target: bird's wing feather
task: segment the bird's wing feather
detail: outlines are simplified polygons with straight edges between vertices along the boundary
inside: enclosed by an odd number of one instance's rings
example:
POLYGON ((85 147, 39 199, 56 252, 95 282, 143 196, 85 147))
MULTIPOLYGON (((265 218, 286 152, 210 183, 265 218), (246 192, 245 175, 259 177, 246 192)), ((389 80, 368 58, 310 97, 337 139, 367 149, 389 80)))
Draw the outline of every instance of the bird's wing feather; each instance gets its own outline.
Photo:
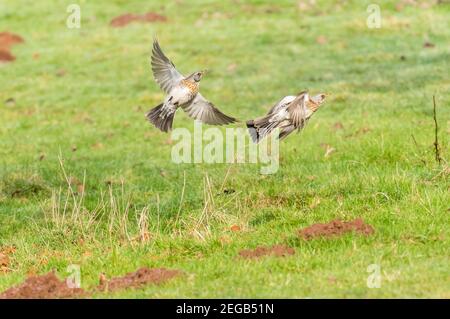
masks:
POLYGON ((281 140, 285 138, 296 129, 295 128, 293 125, 289 125, 284 127, 280 129, 279 139, 281 140))
POLYGON ((180 81, 184 78, 182 74, 177 71, 174 64, 167 58, 161 49, 157 39, 154 39, 151 60, 151 65, 154 77, 156 81, 164 92, 169 93, 173 86, 175 86, 180 81))
POLYGON ((280 109, 285 107, 297 97, 294 96, 287 96, 285 97, 274 105, 269 111, 267 114, 268 115, 275 113, 277 113, 280 109))
POLYGON ((233 123, 237 121, 235 118, 228 116, 223 113, 218 109, 210 102, 203 97, 199 92, 190 104, 183 109, 189 116, 202 122, 206 124, 221 125, 226 124, 233 123))
POLYGON ((292 101, 288 108, 288 112, 290 113, 290 118, 294 127, 299 129, 303 128, 306 122, 306 114, 305 110, 306 106, 305 103, 306 103, 304 95, 302 95, 298 97, 297 96, 296 100, 292 101))

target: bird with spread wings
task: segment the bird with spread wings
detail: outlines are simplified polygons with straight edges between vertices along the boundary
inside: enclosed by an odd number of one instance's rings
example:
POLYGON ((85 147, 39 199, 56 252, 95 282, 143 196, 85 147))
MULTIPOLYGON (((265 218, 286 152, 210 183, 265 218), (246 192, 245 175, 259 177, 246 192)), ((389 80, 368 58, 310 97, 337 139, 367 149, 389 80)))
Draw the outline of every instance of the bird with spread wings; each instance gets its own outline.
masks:
POLYGON ((299 131, 303 129, 311 117, 325 100, 325 94, 319 94, 315 96, 310 96, 305 90, 296 96, 287 96, 274 105, 265 116, 252 120, 247 121, 247 126, 253 142, 258 143, 266 136, 271 134, 275 129, 279 129, 279 133, 278 137, 282 139, 286 137, 294 131, 297 130, 299 131))
POLYGON ((217 125, 222 125, 236 122, 236 119, 223 113, 199 93, 199 84, 206 71, 197 71, 186 77, 181 74, 175 67, 175 66, 164 54, 156 38, 153 43, 153 47, 151 59, 151 66, 155 80, 166 94, 166 96, 163 102, 149 111, 146 115, 147 119, 156 127, 162 131, 167 132, 171 130, 174 117, 176 111, 180 107, 192 118, 206 124, 217 125))

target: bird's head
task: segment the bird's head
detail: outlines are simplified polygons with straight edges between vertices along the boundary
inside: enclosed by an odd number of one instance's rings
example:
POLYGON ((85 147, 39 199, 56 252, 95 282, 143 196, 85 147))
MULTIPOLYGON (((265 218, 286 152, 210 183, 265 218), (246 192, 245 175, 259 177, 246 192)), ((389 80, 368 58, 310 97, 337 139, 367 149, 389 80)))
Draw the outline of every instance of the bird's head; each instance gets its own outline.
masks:
POLYGON ((194 73, 193 72, 192 79, 196 82, 200 82, 202 78, 207 72, 207 70, 200 70, 202 71, 198 71, 194 73))

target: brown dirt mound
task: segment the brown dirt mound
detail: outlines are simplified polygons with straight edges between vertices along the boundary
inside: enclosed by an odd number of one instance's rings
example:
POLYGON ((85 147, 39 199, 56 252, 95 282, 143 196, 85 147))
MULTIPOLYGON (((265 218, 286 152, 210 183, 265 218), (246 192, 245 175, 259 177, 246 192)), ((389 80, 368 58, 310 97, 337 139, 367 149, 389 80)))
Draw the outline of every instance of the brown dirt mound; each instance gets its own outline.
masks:
POLYGON ((24 42, 23 38, 18 35, 12 33, 6 32, 1 32, 0 35, 0 62, 10 62, 15 60, 15 57, 10 53, 10 49, 13 45, 18 44, 24 42))
POLYGON ((65 282, 58 279, 54 273, 50 272, 49 274, 38 276, 33 276, 26 279, 24 283, 9 289, 0 294, 0 299, 47 299, 70 298, 76 298, 81 297, 86 294, 82 288, 69 288, 65 282))
POLYGON ((334 220, 328 223, 320 223, 312 225, 303 229, 299 230, 298 234, 302 239, 308 240, 319 237, 325 238, 329 238, 343 235, 343 234, 351 232, 355 232, 364 235, 370 235, 374 233, 373 227, 367 224, 360 218, 359 218, 352 221, 346 222, 339 220, 334 220))
POLYGON ((278 257, 282 257, 295 254, 295 250, 293 248, 283 245, 275 245, 271 247, 266 247, 262 246, 258 247, 255 249, 249 249, 240 251, 239 254, 240 257, 250 259, 255 258, 259 258, 270 255, 278 257))
POLYGON ((9 50, 9 48, 13 45, 17 44, 22 43, 24 42, 23 38, 18 35, 12 33, 6 32, 1 32, 0 35, 0 48, 3 49, 9 50))
POLYGON ((156 22, 166 22, 168 18, 164 16, 156 13, 150 12, 143 14, 142 15, 129 13, 118 16, 111 20, 110 25, 113 27, 123 27, 135 21, 147 23, 156 22))
POLYGON ((104 290, 113 291, 129 288, 139 288, 146 285, 153 284, 161 284, 177 276, 181 273, 179 270, 171 270, 163 268, 155 268, 151 269, 147 268, 141 268, 135 272, 129 273, 122 277, 113 278, 109 281, 104 279, 99 283, 98 289, 104 291, 104 290))
POLYGON ((0 62, 10 62, 15 60, 15 57, 7 50, 0 50, 0 62))

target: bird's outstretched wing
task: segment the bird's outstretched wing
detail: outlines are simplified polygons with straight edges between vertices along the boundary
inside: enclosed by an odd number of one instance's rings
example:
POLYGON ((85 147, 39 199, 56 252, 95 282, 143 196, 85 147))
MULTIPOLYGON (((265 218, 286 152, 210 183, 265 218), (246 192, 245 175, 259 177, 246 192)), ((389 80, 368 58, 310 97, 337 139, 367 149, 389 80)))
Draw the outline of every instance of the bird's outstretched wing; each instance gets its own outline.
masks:
POLYGON ((268 112, 267 115, 278 113, 280 110, 288 105, 297 97, 295 96, 287 96, 285 97, 274 105, 268 112))
POLYGON ((228 116, 223 113, 218 109, 210 102, 203 97, 199 92, 191 103, 186 108, 185 106, 184 110, 189 116, 202 122, 206 124, 217 125, 222 125, 236 122, 237 120, 235 118, 228 116))
POLYGON ((151 64, 154 77, 157 83, 160 85, 161 89, 167 93, 169 93, 173 86, 175 85, 185 77, 177 71, 174 64, 168 59, 162 51, 157 39, 154 39, 151 60, 151 64))
POLYGON ((293 125, 295 128, 302 129, 306 123, 307 118, 306 117, 306 113, 305 111, 306 105, 305 95, 301 94, 293 101, 291 103, 288 108, 288 112, 290 113, 290 117, 293 125))

